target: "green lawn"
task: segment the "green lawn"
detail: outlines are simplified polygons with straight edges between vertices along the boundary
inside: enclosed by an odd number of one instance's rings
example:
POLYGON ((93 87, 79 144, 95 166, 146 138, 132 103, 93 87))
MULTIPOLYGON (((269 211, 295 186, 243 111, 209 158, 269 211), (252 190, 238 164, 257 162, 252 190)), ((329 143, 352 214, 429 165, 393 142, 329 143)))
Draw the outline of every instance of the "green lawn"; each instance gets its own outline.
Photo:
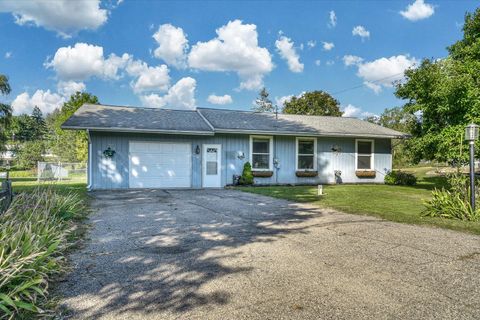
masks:
POLYGON ((74 177, 71 179, 59 181, 44 181, 38 182, 36 176, 34 176, 34 172, 28 171, 12 171, 10 174, 10 178, 12 182, 12 187, 14 192, 19 192, 30 191, 39 186, 42 187, 47 187, 55 189, 57 191, 64 193, 72 192, 79 193, 81 196, 86 198, 87 194, 86 185, 86 177, 84 176, 74 177))
POLYGON ((409 168, 404 171, 412 171, 419 177, 417 186, 396 186, 365 184, 349 185, 330 185, 324 186, 324 195, 319 197, 316 186, 280 186, 258 187, 238 187, 239 190, 300 202, 310 202, 322 207, 327 207, 348 213, 377 216, 387 220, 405 223, 430 225, 480 234, 480 222, 471 222, 428 217, 421 215, 424 209, 423 201, 431 197, 431 190, 445 185, 445 178, 437 176, 426 176, 427 171, 432 171, 432 167, 409 168))

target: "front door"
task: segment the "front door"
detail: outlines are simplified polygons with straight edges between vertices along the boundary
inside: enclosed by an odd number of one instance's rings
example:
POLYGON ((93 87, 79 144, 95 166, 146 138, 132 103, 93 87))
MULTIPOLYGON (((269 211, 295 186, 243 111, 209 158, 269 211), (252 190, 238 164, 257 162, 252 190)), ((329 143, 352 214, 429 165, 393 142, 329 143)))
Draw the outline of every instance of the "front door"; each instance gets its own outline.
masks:
POLYGON ((213 144, 204 144, 203 147, 202 167, 203 177, 203 187, 214 187, 218 188, 221 187, 221 145, 213 144))

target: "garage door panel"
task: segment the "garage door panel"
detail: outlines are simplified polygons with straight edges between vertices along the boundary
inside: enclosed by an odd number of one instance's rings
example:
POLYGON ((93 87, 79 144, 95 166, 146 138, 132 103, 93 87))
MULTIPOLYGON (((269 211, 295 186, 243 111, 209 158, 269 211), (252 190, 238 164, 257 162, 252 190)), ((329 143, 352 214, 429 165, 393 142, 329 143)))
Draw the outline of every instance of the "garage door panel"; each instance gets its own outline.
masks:
POLYGON ((175 144, 173 143, 147 142, 130 142, 130 187, 135 188, 170 188, 191 187, 191 145, 186 143, 175 144))

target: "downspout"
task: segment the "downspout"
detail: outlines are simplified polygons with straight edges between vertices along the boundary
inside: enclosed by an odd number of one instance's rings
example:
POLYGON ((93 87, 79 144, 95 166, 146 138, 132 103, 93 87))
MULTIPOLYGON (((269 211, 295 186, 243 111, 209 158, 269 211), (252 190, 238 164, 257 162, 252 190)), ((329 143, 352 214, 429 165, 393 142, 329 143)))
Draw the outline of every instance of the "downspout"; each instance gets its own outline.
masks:
POLYGON ((92 187, 92 143, 90 133, 90 132, 87 128, 88 142, 88 157, 87 180, 87 190, 90 191, 91 191, 92 187))

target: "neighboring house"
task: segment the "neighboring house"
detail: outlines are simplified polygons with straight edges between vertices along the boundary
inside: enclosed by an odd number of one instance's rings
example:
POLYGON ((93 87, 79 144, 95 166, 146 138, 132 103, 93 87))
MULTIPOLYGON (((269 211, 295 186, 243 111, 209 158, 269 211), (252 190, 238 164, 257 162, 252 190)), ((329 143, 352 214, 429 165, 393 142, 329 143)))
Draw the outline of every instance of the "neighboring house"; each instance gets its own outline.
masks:
POLYGON ((15 159, 14 146, 8 145, 6 145, 6 151, 2 152, 0 152, 0 165, 4 165, 11 164, 11 162, 15 159))
POLYGON ((200 108, 196 110, 177 110, 95 105, 85 104, 62 125, 63 129, 87 130, 89 137, 89 157, 88 184, 90 189, 143 188, 194 188, 223 187, 234 183, 234 175, 241 175, 245 161, 252 164, 256 184, 323 184, 340 182, 349 183, 383 183, 385 173, 392 169, 391 139, 405 137, 403 133, 388 129, 368 122, 353 118, 290 115, 231 110, 200 108))

